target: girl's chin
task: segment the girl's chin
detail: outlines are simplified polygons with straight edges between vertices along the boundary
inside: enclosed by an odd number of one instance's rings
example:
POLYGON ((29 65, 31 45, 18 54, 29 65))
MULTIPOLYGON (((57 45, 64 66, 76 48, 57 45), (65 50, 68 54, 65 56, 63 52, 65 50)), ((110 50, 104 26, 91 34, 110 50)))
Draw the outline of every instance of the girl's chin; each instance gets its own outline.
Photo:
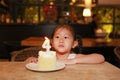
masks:
POLYGON ((66 54, 66 53, 62 51, 58 51, 57 53, 62 55, 65 54, 66 54))

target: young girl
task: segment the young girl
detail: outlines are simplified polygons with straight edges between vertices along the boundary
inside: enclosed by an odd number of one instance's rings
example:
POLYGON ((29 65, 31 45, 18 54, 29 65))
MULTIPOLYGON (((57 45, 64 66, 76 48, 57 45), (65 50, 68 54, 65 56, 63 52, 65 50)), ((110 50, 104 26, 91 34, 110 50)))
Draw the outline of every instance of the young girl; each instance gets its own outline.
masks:
MULTIPOLYGON (((75 33, 71 26, 67 25, 60 25, 58 26, 54 29, 51 40, 52 49, 53 47, 56 52, 57 57, 57 61, 60 61, 65 63, 66 64, 70 64, 85 63, 100 63, 104 62, 104 58, 103 55, 95 53, 89 54, 88 55, 82 54, 77 54, 73 52, 72 53, 72 49, 76 47, 77 45, 78 47, 78 43, 79 43, 75 36, 75 33)), ((30 62, 37 62, 37 59, 32 57, 30 58, 29 58, 25 61, 30 62)))

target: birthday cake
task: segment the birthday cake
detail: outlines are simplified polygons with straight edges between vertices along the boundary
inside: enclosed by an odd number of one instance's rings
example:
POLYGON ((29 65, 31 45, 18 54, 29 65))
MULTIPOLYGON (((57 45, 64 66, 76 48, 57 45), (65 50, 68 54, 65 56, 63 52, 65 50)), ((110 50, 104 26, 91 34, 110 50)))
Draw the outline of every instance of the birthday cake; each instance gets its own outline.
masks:
POLYGON ((38 59, 38 66, 39 70, 50 70, 55 69, 56 65, 56 52, 54 51, 50 51, 50 47, 51 48, 49 39, 45 37, 45 40, 42 46, 44 48, 46 48, 46 51, 39 51, 38 56, 39 54, 38 59))
POLYGON ((38 61, 38 65, 40 70, 48 70, 55 69, 56 65, 56 52, 55 51, 43 52, 45 51, 40 51, 39 54, 38 61))

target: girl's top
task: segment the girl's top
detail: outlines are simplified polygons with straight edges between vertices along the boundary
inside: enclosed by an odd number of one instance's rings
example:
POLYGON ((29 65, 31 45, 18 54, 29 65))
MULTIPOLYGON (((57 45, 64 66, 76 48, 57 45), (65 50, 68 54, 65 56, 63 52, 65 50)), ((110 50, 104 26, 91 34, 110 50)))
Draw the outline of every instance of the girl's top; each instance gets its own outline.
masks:
POLYGON ((76 57, 77 54, 73 53, 71 53, 70 55, 69 53, 68 59, 72 59, 76 57))

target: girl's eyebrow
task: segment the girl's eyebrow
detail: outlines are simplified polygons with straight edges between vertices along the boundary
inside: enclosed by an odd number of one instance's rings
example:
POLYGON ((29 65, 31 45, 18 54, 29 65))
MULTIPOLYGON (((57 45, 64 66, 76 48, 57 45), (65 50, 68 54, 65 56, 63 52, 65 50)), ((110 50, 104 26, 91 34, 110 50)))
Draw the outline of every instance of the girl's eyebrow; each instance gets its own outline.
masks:
POLYGON ((70 36, 70 34, 66 34, 64 35, 70 36))
POLYGON ((58 32, 53 35, 58 35, 59 33, 58 32))

